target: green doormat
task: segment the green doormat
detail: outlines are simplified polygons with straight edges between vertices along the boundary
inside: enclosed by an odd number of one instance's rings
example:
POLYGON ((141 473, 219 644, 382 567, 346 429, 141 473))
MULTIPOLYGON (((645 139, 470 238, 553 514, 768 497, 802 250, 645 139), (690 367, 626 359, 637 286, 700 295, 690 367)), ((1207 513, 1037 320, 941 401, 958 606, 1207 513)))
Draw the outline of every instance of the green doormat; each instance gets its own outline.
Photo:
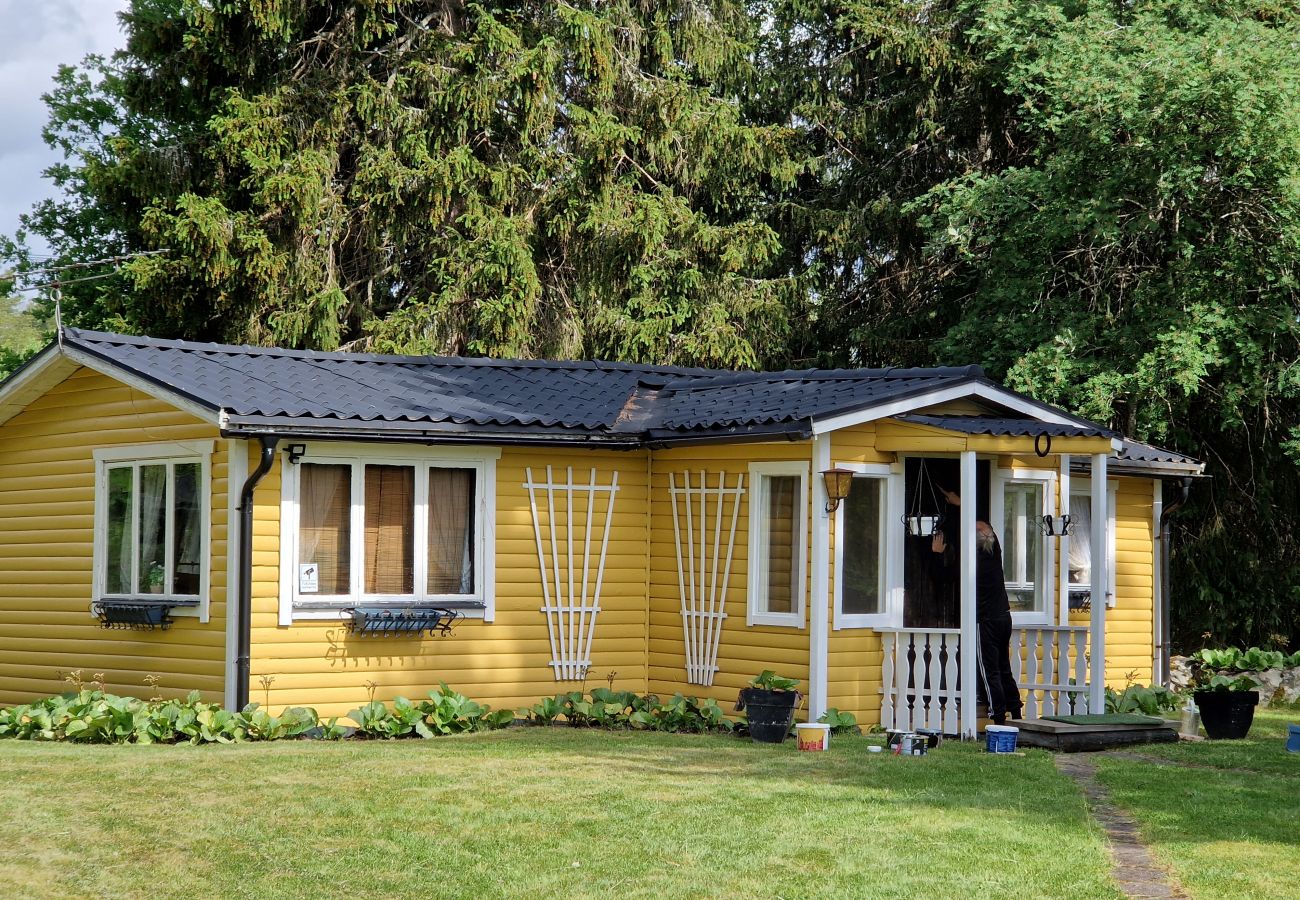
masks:
POLYGON ((1097 714, 1093 715, 1043 716, 1044 720, 1076 725, 1136 725, 1159 726, 1164 725, 1164 720, 1137 714, 1097 714))

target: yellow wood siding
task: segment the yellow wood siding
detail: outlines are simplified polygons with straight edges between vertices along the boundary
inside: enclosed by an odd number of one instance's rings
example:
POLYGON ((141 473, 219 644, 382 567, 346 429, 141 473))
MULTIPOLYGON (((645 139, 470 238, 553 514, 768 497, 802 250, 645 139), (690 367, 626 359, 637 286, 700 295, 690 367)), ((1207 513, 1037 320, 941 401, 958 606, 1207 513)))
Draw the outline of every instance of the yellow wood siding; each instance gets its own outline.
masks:
MULTIPOLYGON (((524 487, 526 467, 531 466, 534 478, 544 478, 548 463, 562 480, 567 466, 573 465, 575 480, 584 481, 595 466, 598 483, 608 484, 617 470, 618 485, 586 688, 606 685, 612 672, 616 689, 646 690, 646 452, 504 449, 497 464, 496 549, 496 621, 460 621, 450 636, 414 638, 353 637, 339 621, 297 621, 288 627, 279 625, 280 459, 256 489, 251 698, 277 709, 291 705, 312 705, 324 716, 342 716, 368 699, 367 682, 373 682, 375 699, 422 698, 442 681, 474 699, 497 708, 519 709, 545 695, 581 688, 582 682, 554 680, 551 652, 529 495, 524 487), (261 687, 261 676, 273 679, 269 689, 261 687)), ((575 545, 580 559, 586 500, 575 498, 575 545)), ((598 498, 592 540, 597 553, 604 524, 605 500, 598 498)), ((560 555, 567 555, 565 509, 556 508, 560 555)), ((591 584, 594 588, 597 559, 591 559, 591 584)))
MULTIPOLYGON (((1154 637, 1153 570, 1154 560, 1153 485, 1151 479, 1125 478, 1111 479, 1117 483, 1115 561, 1116 605, 1106 611, 1106 678, 1109 685, 1121 688, 1130 676, 1137 682, 1149 684, 1152 678, 1154 637)), ((1087 624, 1087 612, 1071 615, 1072 623, 1087 624)))
POLYGON ((198 688, 208 700, 221 701, 224 682, 226 563, 226 454, 216 428, 91 370, 81 368, 0 427, 0 623, 0 704, 16 703, 68 689, 63 677, 77 669, 88 682, 94 673, 103 673, 108 690, 126 694, 152 695, 142 679, 151 674, 162 678, 155 693, 172 697, 198 688), (179 616, 168 631, 103 630, 90 614, 95 490, 94 449, 123 445, 196 440, 216 440, 211 462, 210 622, 179 616))
MULTIPOLYGON (((656 451, 653 456, 650 543, 649 691, 665 696, 677 692, 703 697, 712 697, 725 704, 733 703, 740 688, 766 668, 799 680, 806 694, 809 669, 809 636, 807 628, 807 593, 805 589, 804 626, 799 628, 766 625, 746 626, 747 594, 750 480, 750 462, 795 461, 811 465, 811 443, 782 442, 684 448, 656 451), (718 671, 711 686, 687 683, 677 551, 669 489, 669 472, 681 487, 688 471, 696 484, 703 471, 710 487, 716 487, 720 473, 726 473, 727 485, 735 485, 738 474, 744 476, 745 493, 740 504, 733 550, 733 561, 724 603, 727 618, 722 623, 717 656, 718 671)), ((712 535, 715 497, 708 500, 709 531, 712 535)), ((724 547, 731 527, 726 522, 722 538, 724 547)))

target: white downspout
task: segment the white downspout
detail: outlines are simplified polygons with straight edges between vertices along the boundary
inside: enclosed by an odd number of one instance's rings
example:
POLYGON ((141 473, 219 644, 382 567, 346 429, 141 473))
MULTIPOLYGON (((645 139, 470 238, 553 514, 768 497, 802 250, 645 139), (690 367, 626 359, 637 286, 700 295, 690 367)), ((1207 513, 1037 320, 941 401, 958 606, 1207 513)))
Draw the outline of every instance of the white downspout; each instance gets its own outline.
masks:
POLYGON ((1108 599, 1109 571, 1107 526, 1109 521, 1107 478, 1107 453, 1093 454, 1091 472, 1091 503, 1092 507, 1090 588, 1091 592, 1089 710, 1094 715, 1105 711, 1105 682, 1106 660, 1105 620, 1108 599))
POLYGON ((827 709, 828 669, 829 575, 829 531, 830 515, 827 511, 827 497, 824 480, 820 473, 830 467, 830 434, 814 436, 812 458, 812 527, 811 566, 812 570, 809 615, 810 664, 809 669, 808 722, 816 722, 827 709))
POLYGON ((976 700, 978 637, 976 621, 976 510, 978 499, 976 452, 967 450, 960 453, 960 495, 963 501, 959 507, 960 529, 960 678, 961 684, 960 727, 962 738, 975 739, 977 732, 976 700))

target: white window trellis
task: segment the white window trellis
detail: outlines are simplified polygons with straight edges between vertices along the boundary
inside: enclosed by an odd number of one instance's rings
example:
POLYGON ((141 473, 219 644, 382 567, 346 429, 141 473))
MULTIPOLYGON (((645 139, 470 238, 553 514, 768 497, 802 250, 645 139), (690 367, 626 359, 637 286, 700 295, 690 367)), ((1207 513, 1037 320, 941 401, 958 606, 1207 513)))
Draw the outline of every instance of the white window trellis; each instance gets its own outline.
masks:
POLYGON ((591 650, 603 579, 615 498, 618 489, 618 471, 613 472, 610 484, 598 484, 596 468, 592 468, 587 484, 575 483, 573 466, 567 467, 567 480, 557 483, 552 466, 547 465, 545 481, 536 481, 531 467, 527 467, 524 486, 528 491, 542 583, 544 604, 541 610, 546 617, 553 669, 557 681, 582 680, 591 665, 591 650), (593 522, 599 515, 597 497, 606 496, 598 560, 593 583, 591 578, 593 522), (577 513, 581 520, 582 536, 575 540, 575 496, 580 498, 577 513), (564 514, 563 526, 557 524, 557 494, 561 495, 564 514), (581 570, 575 570, 575 553, 579 540, 581 544, 581 570), (545 508, 539 507, 538 494, 545 491, 545 508))
POLYGON ((673 510, 687 678, 690 684, 711 685, 718 669, 717 658, 723 622, 727 617, 725 607, 741 500, 744 493, 743 474, 737 474, 735 485, 728 488, 726 472, 718 472, 717 487, 707 487, 706 472, 700 471, 696 485, 688 472, 681 473, 682 483, 679 487, 676 473, 669 473, 669 492, 673 510), (724 559, 722 543, 725 520, 729 520, 724 559), (730 515, 725 509, 729 498, 731 503, 730 515), (719 561, 723 569, 719 578, 719 561), (714 498, 710 509, 709 498, 714 498))

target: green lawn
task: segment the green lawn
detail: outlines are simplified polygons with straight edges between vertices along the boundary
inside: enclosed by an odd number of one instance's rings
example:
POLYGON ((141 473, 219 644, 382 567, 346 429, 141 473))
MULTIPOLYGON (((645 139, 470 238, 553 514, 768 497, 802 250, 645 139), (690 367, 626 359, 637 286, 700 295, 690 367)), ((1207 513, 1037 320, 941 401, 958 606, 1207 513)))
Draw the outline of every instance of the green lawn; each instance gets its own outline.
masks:
POLYGON ((1080 794, 1042 751, 1000 759, 952 742, 924 759, 868 754, 864 738, 837 740, 831 754, 805 754, 724 737, 633 734, 534 728, 438 740, 334 745, 300 742, 220 747, 99 747, 0 742, 1 880, 6 896, 96 895, 377 896, 404 894, 445 896, 796 897, 816 896, 1113 897, 1100 832, 1087 818, 1080 794))
POLYGON ((1140 749, 1141 755, 1209 768, 1163 765, 1104 755, 1099 756, 1099 777, 1112 791, 1115 801, 1138 821, 1143 835, 1163 863, 1171 867, 1187 891, 1198 897, 1280 898, 1300 896, 1300 754, 1286 753, 1284 746, 1287 722, 1300 723, 1300 709, 1258 710, 1252 731, 1245 741, 1169 745, 1140 749))

